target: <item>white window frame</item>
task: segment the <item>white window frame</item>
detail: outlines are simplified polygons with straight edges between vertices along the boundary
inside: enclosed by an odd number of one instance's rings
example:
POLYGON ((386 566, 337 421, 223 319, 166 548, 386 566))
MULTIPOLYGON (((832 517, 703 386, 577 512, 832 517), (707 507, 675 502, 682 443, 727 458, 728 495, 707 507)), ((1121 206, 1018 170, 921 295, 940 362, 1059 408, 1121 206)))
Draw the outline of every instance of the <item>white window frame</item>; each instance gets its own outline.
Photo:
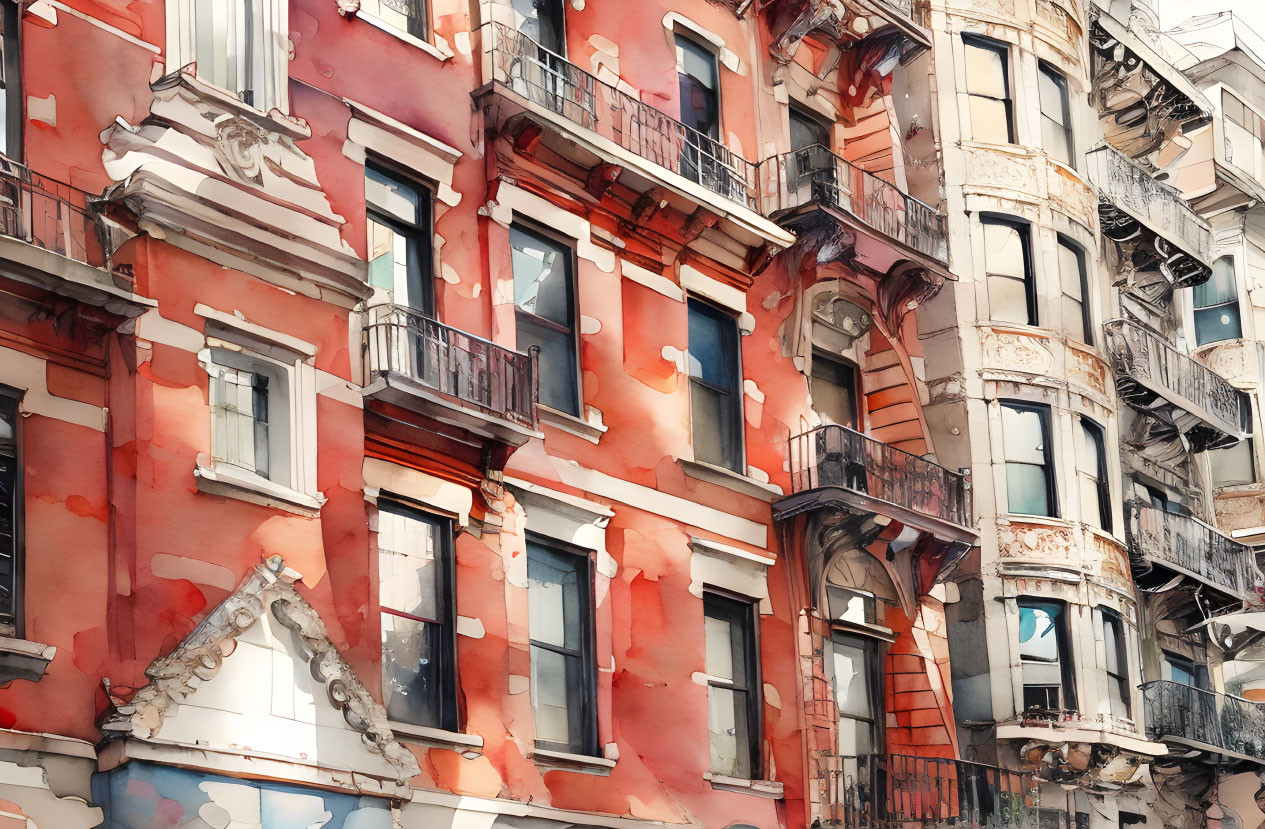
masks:
MULTIPOLYGON (((249 74, 253 95, 252 102, 243 104, 266 113, 274 108, 288 114, 288 75, 289 49, 288 2, 284 0, 251 0, 253 21, 253 51, 249 74)), ((196 0, 166 0, 166 72, 172 73, 196 61, 196 0)), ((231 97, 240 99, 240 90, 225 89, 231 97)), ((209 78, 199 76, 200 81, 215 86, 209 78)), ((237 2, 239 0, 213 0, 217 3, 237 2)))

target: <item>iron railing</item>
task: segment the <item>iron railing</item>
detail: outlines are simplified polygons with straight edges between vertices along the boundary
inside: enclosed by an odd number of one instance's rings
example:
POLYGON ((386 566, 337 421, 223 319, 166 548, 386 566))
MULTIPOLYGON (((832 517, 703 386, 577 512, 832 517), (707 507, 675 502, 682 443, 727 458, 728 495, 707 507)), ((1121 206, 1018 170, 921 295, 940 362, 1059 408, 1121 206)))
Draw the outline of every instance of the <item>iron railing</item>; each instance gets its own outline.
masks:
POLYGON ((835 207, 854 216, 865 225, 940 262, 947 262, 948 250, 945 216, 936 209, 902 191, 892 183, 854 165, 822 145, 814 145, 781 155, 780 160, 785 189, 781 199, 780 209, 791 209, 811 202, 835 207))
POLYGON ((962 526, 969 526, 970 520, 965 477, 934 462, 899 449, 844 426, 826 425, 790 438, 790 456, 792 492, 796 493, 826 487, 839 487, 962 526))
POLYGON ((865 755, 856 757, 829 757, 822 803, 822 825, 850 829, 927 829, 945 827, 980 829, 1063 829, 1074 824, 1065 809, 1041 807, 1038 785, 1032 773, 959 760, 896 755, 865 755))
POLYGON ((1146 705, 1146 724, 1148 736, 1155 740, 1171 739, 1200 745, 1265 762, 1265 707, 1238 697, 1200 689, 1178 682, 1165 680, 1143 683, 1142 688, 1146 705))
POLYGON ((1209 226, 1187 203, 1178 189, 1158 181, 1124 154, 1110 145, 1105 145, 1086 154, 1086 166, 1088 177, 1099 190, 1103 198, 1168 239, 1178 244, 1205 266, 1212 262, 1212 234, 1209 226))
POLYGON ((1132 554, 1148 563, 1183 572, 1210 586, 1242 599, 1255 588, 1251 548, 1229 538, 1193 516, 1172 513, 1135 500, 1129 503, 1128 540, 1132 554))
POLYGON ((659 166, 688 179, 725 198, 755 210, 758 202, 757 165, 734 153, 721 142, 686 125, 675 118, 619 90, 545 48, 526 35, 501 23, 490 24, 493 82, 659 166))
POLYGON ((1126 320, 1113 320, 1103 324, 1116 373, 1119 395, 1132 405, 1145 411, 1151 409, 1156 397, 1160 397, 1199 419, 1221 435, 1199 441, 1195 451, 1233 444, 1251 433, 1251 415, 1249 397, 1203 364, 1182 353, 1140 325, 1126 320))
POLYGON ((25 166, 0 156, 0 235, 20 240, 49 251, 95 267, 105 267, 106 256, 89 209, 90 193, 34 172, 25 166))
POLYGON ((362 334, 368 386, 374 376, 389 373, 404 374, 424 386, 472 405, 488 413, 534 429, 536 424, 537 376, 535 355, 511 350, 434 320, 413 309, 397 306, 375 306, 368 310, 368 321, 362 334))

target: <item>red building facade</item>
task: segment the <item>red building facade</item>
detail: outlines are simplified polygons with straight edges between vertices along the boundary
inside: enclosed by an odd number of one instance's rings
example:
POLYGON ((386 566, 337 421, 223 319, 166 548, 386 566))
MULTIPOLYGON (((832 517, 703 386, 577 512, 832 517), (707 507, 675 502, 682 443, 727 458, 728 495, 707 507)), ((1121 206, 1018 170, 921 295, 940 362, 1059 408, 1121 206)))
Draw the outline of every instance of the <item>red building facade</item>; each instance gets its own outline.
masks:
POLYGON ((898 4, 809 0, 620 4, 592 1, 375 2, 283 0, 5 3, 6 148, 0 203, 0 449, 6 636, 0 640, 0 818, 46 826, 503 826, 691 824, 709 827, 851 825, 957 809, 968 767, 957 762, 940 578, 974 541, 964 478, 938 463, 925 420, 919 306, 948 278, 933 114, 926 86, 928 36, 898 4))

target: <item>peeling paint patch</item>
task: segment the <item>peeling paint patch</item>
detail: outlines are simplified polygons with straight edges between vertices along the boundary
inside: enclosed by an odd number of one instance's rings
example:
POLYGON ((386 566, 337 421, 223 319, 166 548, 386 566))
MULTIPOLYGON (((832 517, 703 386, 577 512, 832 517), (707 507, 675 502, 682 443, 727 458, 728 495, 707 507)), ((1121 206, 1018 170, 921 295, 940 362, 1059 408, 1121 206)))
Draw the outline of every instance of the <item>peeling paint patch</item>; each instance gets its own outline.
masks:
POLYGON ((760 404, 765 402, 765 395, 758 387, 755 381, 751 379, 746 379, 743 384, 745 394, 760 404))
POLYGON ((217 587, 231 592, 236 588, 237 580, 232 570, 221 565, 166 553, 157 553, 150 560, 150 571, 156 577, 170 580, 185 579, 194 583, 217 587))
POLYGON ((600 320, 594 317, 582 315, 581 320, 580 333, 584 335, 593 335, 599 333, 602 329, 602 324, 600 320))
POLYGON ((776 687, 768 683, 763 683, 763 689, 764 699, 765 703, 777 709, 781 710, 782 704, 779 693, 776 687))
POLYGON ((514 675, 512 674, 508 676, 508 687, 510 695, 517 695, 522 694, 528 691, 530 687, 530 680, 528 676, 514 675))
POLYGON ((456 633, 460 635, 475 639, 482 639, 485 635, 485 629, 481 619, 458 615, 456 623, 456 633))
POLYGON ((686 353, 670 345, 664 345, 661 351, 661 355, 663 359, 676 366, 677 372, 684 373, 686 370, 686 353))
POLYGON ((29 120, 42 122, 52 126, 57 126, 56 97, 51 92, 46 98, 40 98, 32 95, 27 97, 27 113, 29 120))

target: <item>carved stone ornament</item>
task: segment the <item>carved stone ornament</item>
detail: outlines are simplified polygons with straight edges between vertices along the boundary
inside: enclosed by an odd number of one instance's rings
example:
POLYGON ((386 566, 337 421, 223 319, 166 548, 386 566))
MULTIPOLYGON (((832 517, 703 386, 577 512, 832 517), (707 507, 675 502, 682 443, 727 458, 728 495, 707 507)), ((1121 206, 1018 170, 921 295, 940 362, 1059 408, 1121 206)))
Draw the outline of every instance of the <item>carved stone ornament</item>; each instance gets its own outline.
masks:
POLYGON ((1055 357, 1044 338, 1031 336, 1025 334, 986 328, 981 333, 984 361, 987 368, 1019 372, 1038 375, 1048 375, 1054 373, 1055 357))
POLYGON ((243 118, 235 117, 221 121, 216 124, 218 139, 215 149, 215 155, 225 170, 241 180, 255 184, 262 184, 263 156, 263 148, 268 140, 266 132, 256 124, 243 118))
POLYGON ((340 15, 348 17, 353 16, 359 12, 361 4, 360 0, 336 0, 336 4, 340 15))
POLYGON ((318 613, 298 592, 291 581, 298 575, 287 569, 279 556, 272 556, 265 565, 257 565, 241 586, 210 613, 172 652, 155 660, 145 671, 151 681, 125 702, 114 699, 114 708, 100 724, 108 738, 131 737, 147 741, 159 733, 166 715, 219 672, 225 658, 235 650, 237 637, 258 622, 266 612, 299 637, 305 647, 312 677, 324 686, 329 703, 341 713, 348 726, 360 733, 366 749, 383 757, 396 770, 401 783, 420 772, 415 757, 395 739, 384 709, 370 694, 332 642, 318 613))
POLYGON ((1067 350, 1068 376, 1071 381, 1085 387, 1109 400, 1113 397, 1114 388, 1110 380, 1111 376, 1108 364, 1092 353, 1070 346, 1067 350))
POLYGON ((1081 557, 1078 552, 1077 545, 1070 527, 1055 527, 998 521, 998 541, 1000 554, 1007 558, 1020 558, 1079 567, 1081 557))

